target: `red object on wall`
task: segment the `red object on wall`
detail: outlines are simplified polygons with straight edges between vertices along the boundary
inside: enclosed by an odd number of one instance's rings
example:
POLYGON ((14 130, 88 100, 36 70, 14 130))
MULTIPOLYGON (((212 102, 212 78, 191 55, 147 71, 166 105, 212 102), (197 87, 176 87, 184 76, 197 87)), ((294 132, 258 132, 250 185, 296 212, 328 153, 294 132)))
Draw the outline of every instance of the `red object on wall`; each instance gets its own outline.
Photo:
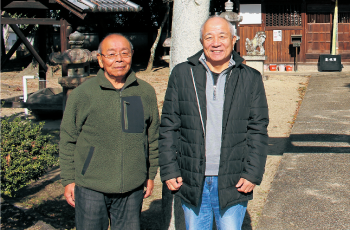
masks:
POLYGON ((270 64, 269 67, 270 71, 276 71, 277 69, 277 65, 275 64, 270 64))
POLYGON ((286 65, 286 71, 292 71, 293 70, 293 66, 289 65, 286 65))

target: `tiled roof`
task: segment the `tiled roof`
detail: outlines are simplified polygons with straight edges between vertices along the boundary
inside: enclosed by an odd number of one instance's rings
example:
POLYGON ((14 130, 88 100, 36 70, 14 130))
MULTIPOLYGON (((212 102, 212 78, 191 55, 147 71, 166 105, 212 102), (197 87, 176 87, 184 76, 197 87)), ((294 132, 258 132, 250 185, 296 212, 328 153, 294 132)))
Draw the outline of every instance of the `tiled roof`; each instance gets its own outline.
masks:
POLYGON ((78 8, 82 11, 85 12, 136 12, 141 11, 142 7, 130 1, 126 0, 62 0, 62 2, 66 2, 71 5, 73 5, 78 8))

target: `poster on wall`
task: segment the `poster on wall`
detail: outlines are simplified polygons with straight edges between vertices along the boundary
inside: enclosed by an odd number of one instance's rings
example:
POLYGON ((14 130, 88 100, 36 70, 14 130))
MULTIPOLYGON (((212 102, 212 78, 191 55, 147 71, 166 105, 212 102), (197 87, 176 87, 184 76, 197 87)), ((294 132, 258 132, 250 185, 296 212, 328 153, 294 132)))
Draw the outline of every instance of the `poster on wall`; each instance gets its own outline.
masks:
POLYGON ((239 24, 260 24, 262 23, 261 16, 261 4, 240 4, 240 11, 239 15, 244 17, 241 23, 239 24))
POLYGON ((282 41, 282 30, 273 30, 273 41, 282 41))

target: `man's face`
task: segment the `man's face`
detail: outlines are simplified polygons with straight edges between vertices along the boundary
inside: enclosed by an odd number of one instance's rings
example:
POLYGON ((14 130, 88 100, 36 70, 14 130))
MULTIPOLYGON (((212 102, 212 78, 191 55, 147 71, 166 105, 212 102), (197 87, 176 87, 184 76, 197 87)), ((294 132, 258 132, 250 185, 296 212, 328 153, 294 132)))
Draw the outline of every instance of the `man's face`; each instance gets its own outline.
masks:
POLYGON ((219 17, 215 17, 208 20, 205 24, 203 28, 202 35, 202 39, 201 41, 207 61, 214 66, 223 65, 229 62, 234 45, 236 41, 236 37, 232 37, 229 26, 227 21, 219 17))
POLYGON ((124 78, 129 71, 131 67, 133 50, 132 51, 129 43, 127 39, 122 36, 118 35, 110 35, 104 39, 101 45, 101 51, 102 55, 98 55, 98 61, 101 68, 104 68, 106 77, 121 79, 124 78), (126 53, 130 53, 129 57, 124 57, 121 55, 126 53), (108 55, 111 55, 109 59, 108 55))

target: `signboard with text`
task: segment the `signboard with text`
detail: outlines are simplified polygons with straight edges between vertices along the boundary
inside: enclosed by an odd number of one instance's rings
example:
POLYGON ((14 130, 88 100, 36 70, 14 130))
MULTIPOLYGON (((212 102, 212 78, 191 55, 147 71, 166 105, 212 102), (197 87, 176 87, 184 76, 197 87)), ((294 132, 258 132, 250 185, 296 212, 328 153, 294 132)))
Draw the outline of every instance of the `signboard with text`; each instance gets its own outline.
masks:
POLYGON ((273 30, 273 41, 282 41, 282 30, 273 30))

